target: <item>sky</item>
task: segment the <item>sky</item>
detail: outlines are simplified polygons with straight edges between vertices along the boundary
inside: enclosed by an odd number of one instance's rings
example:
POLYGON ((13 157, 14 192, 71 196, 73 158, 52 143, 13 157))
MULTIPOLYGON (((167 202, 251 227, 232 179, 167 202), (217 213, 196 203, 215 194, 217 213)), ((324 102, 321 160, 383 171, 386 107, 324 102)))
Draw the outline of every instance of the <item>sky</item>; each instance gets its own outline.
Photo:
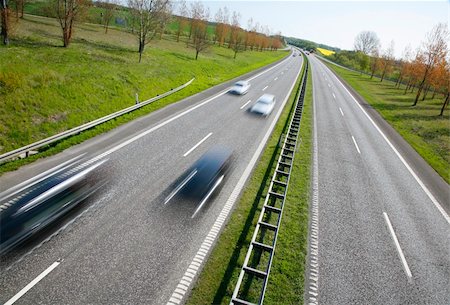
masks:
POLYGON ((202 0, 203 4, 210 9, 210 14, 212 21, 218 9, 226 6, 230 12, 235 11, 241 14, 241 27, 246 28, 250 18, 262 25, 267 25, 273 33, 281 32, 285 36, 309 40, 346 50, 353 50, 354 40, 357 34, 363 31, 374 31, 380 39, 382 49, 387 49, 392 41, 394 42, 396 57, 401 57, 404 49, 409 44, 413 50, 418 48, 435 25, 441 22, 449 24, 450 16, 450 0, 406 1, 368 1, 364 0, 342 1, 337 0, 327 1, 318 0, 314 1, 299 0, 283 1, 270 0, 222 1, 202 0))

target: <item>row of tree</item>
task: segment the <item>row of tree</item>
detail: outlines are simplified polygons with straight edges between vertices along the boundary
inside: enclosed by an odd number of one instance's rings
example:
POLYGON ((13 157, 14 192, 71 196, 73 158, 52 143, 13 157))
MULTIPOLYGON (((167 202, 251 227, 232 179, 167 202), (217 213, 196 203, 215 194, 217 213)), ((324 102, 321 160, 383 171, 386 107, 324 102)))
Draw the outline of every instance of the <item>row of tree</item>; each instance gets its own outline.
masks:
MULTIPOLYGON (((234 51, 234 59, 238 53, 247 50, 276 50, 282 46, 281 32, 271 36, 269 28, 261 26, 250 19, 248 23, 248 30, 244 30, 240 24, 241 15, 237 12, 230 13, 226 7, 220 9, 215 16, 215 25, 210 17, 209 8, 205 7, 201 1, 193 2, 188 6, 184 0, 178 1, 176 9, 172 0, 127 0, 127 7, 120 6, 118 0, 104 0, 93 3, 89 0, 49 0, 45 15, 57 18, 62 29, 62 39, 64 47, 68 47, 72 39, 75 24, 86 19, 88 9, 93 5, 102 9, 101 22, 104 26, 106 34, 112 20, 119 10, 127 15, 127 26, 131 32, 137 36, 138 42, 139 61, 141 61, 145 46, 158 36, 161 38, 169 23, 176 23, 176 39, 180 42, 180 36, 185 36, 187 45, 195 49, 197 59, 199 54, 207 49, 212 44, 228 47, 234 51), (213 32, 207 30, 214 27, 213 32)), ((2 0, 1 13, 3 43, 8 45, 11 25, 11 11, 7 0, 2 0)), ((22 17, 25 0, 8 0, 15 6, 16 16, 18 21, 20 10, 22 17)))
POLYGON ((209 9, 200 2, 191 2, 189 7, 185 1, 179 1, 176 17, 176 21, 177 29, 176 33, 177 41, 180 41, 180 36, 186 33, 187 39, 187 43, 193 46, 196 50, 196 59, 200 52, 208 48, 211 43, 221 46, 226 46, 234 51, 234 58, 236 58, 237 53, 248 49, 253 50, 276 50, 282 46, 281 32, 271 36, 270 29, 266 26, 260 26, 259 23, 254 23, 252 18, 248 22, 248 29, 244 30, 240 23, 241 15, 234 11, 230 14, 229 10, 225 7, 218 10, 214 19, 214 33, 208 33, 208 26, 211 22, 209 9))
POLYGON ((449 36, 449 32, 446 24, 437 24, 427 35, 421 46, 413 52, 411 46, 406 47, 400 59, 396 59, 394 54, 395 50, 395 46, 393 40, 385 49, 381 49, 379 39, 375 32, 365 31, 360 33, 355 37, 354 47, 355 51, 343 51, 330 55, 330 59, 343 65, 361 71, 361 73, 368 73, 371 77, 378 76, 381 82, 387 78, 396 82, 396 87, 400 88, 402 84, 405 86, 404 93, 417 91, 412 106, 416 106, 419 100, 424 100, 430 96, 433 100, 436 94, 440 93, 444 95, 444 99, 440 113, 441 117, 449 103, 450 89, 450 54, 448 46, 449 36))

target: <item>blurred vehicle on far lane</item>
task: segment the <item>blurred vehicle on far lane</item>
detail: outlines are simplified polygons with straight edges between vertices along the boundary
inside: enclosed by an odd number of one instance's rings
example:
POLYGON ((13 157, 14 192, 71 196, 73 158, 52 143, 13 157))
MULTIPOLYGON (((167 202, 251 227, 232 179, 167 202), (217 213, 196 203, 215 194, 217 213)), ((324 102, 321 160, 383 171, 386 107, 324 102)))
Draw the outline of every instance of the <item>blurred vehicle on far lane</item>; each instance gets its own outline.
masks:
POLYGON ((241 95, 246 94, 251 86, 249 82, 247 81, 242 80, 235 83, 228 92, 232 94, 241 95))

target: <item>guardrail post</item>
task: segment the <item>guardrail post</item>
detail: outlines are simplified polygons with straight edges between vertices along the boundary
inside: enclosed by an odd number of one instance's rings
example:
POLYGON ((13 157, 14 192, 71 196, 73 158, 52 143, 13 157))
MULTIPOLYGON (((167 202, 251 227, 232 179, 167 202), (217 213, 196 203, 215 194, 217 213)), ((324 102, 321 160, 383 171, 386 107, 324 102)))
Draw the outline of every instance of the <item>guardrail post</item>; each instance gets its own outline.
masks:
POLYGON ((135 104, 139 104, 139 97, 137 91, 135 94, 135 104))

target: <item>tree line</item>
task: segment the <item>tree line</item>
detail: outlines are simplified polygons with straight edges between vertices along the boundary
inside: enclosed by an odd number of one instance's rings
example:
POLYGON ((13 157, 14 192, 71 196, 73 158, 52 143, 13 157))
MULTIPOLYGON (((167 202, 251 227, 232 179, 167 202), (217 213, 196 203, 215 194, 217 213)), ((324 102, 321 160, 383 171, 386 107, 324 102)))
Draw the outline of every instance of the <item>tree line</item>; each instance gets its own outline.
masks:
MULTIPOLYGON (((239 52, 247 50, 276 50, 282 47, 281 33, 273 34, 267 26, 263 26, 251 19, 247 23, 247 31, 241 27, 241 16, 237 11, 230 12, 227 7, 220 8, 212 20, 209 8, 199 1, 187 3, 183 0, 175 3, 170 0, 127 0, 127 7, 121 6, 117 0, 104 0, 96 2, 89 0, 47 0, 45 16, 56 17, 61 28, 62 42, 64 47, 69 47, 71 42, 76 24, 86 20, 89 8, 93 6, 101 8, 101 22, 104 26, 106 34, 113 19, 119 11, 125 12, 126 18, 126 29, 137 37, 138 43, 139 63, 146 47, 155 37, 161 38, 166 31, 169 24, 176 25, 175 35, 178 43, 182 36, 186 41, 187 46, 195 49, 195 59, 213 44, 233 50, 235 59, 239 52)), ((8 45, 10 40, 11 31, 14 15, 19 22, 19 16, 23 18, 23 13, 26 0, 0 0, 1 33, 3 44, 8 45)))
POLYGON ((434 26, 432 30, 428 32, 420 47, 418 47, 414 52, 410 45, 405 48, 400 59, 396 59, 394 55, 395 45, 393 40, 385 49, 381 48, 379 39, 375 32, 367 31, 363 31, 356 36, 354 43, 354 51, 342 51, 326 57, 344 66, 369 74, 372 79, 375 76, 379 77, 381 82, 387 78, 395 82, 395 86, 400 89, 400 85, 404 85, 404 95, 408 92, 415 93, 415 97, 412 106, 416 106, 419 101, 423 101, 428 97, 435 98, 436 94, 441 94, 444 96, 441 109, 439 115, 442 116, 446 107, 448 107, 450 94, 450 55, 448 43, 450 37, 447 24, 441 23, 434 26))

